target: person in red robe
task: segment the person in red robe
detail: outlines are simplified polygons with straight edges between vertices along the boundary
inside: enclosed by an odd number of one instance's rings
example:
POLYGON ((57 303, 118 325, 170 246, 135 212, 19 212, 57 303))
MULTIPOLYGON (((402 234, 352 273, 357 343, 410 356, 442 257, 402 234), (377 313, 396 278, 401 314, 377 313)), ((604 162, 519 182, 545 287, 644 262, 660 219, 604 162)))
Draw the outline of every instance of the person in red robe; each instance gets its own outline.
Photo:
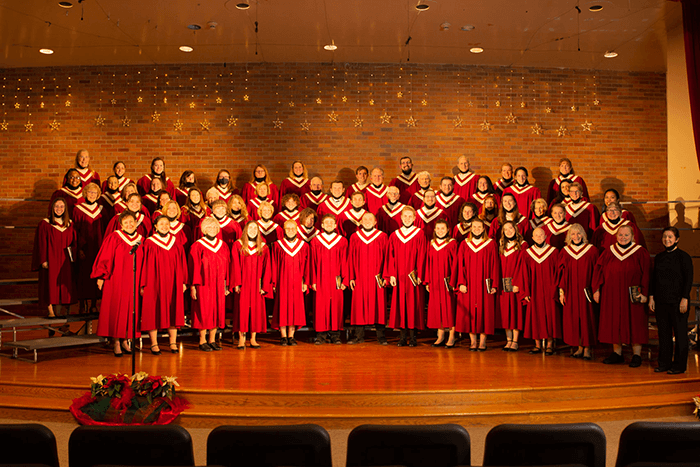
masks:
POLYGON ((313 177, 309 182, 309 191, 303 194, 301 197, 300 207, 303 209, 310 208, 315 211, 319 208, 317 207, 329 196, 323 192, 323 180, 319 177, 313 177))
POLYGON ((31 271, 39 271, 39 305, 48 310, 48 318, 52 319, 58 316, 62 306, 66 305, 66 314, 69 314, 70 306, 76 299, 76 294, 73 273, 72 262, 76 260, 77 248, 76 235, 73 224, 69 215, 66 201, 59 197, 52 200, 50 209, 51 215, 39 222, 35 235, 31 271))
MULTIPOLYGON (((606 216, 607 206, 614 202, 620 204, 620 196, 619 192, 615 189, 607 189, 604 193, 604 204, 600 221, 602 223, 606 216)), ((628 210, 622 209, 621 216, 624 220, 629 220, 632 224, 637 224, 634 214, 628 210)))
POLYGON ((601 253, 595 266, 592 283, 593 299, 600 304, 600 318, 598 337, 599 342, 613 344, 613 352, 602 362, 606 364, 624 363, 622 352, 622 344, 632 345, 633 355, 630 367, 641 367, 641 353, 642 345, 648 343, 648 319, 644 305, 649 294, 650 266, 650 256, 646 249, 635 242, 632 226, 627 225, 618 229, 617 242, 601 253), (631 291, 631 287, 639 288, 631 291))
POLYGON ((358 166, 355 171, 356 178, 356 182, 348 187, 345 192, 345 197, 349 199, 352 194, 356 192, 360 192, 364 193, 369 184, 368 177, 369 179, 369 171, 367 167, 363 166, 358 166))
POLYGON ((233 180, 229 171, 225 169, 223 169, 218 172, 215 184, 212 188, 216 191, 218 195, 218 199, 226 201, 228 203, 232 196, 238 194, 238 189, 234 186, 233 180))
POLYGON ((242 230, 246 224, 250 221, 254 221, 255 219, 249 218, 249 214, 242 197, 236 194, 230 197, 227 207, 230 217, 239 224, 242 230))
POLYGON ((252 199, 256 197, 256 190, 259 185, 265 183, 268 187, 268 195, 273 205, 277 205, 279 201, 279 191, 277 187, 273 182, 266 167, 258 163, 253 170, 251 179, 244 187, 241 194, 246 204, 252 199))
POLYGON ((501 226, 507 221, 513 221, 521 235, 525 235, 528 225, 527 218, 523 215, 515 196, 511 193, 506 193, 502 196, 498 216, 492 222, 489 231, 489 237, 495 239, 499 239, 501 235, 501 226))
POLYGON ((156 177, 151 180, 149 190, 145 195, 142 195, 142 204, 147 208, 150 213, 154 213, 158 209, 159 205, 159 199, 158 199, 160 191, 165 191, 165 185, 162 179, 156 177))
POLYGON ((392 186, 387 187, 387 203, 383 205, 376 215, 378 228, 389 236, 401 226, 401 213, 405 205, 400 202, 400 192, 398 187, 392 186))
POLYGON ((284 238, 276 242, 272 247, 272 287, 275 299, 272 327, 281 331, 281 346, 293 346, 297 345, 294 335, 297 327, 304 326, 306 322, 304 303, 304 294, 308 291, 309 279, 309 264, 310 249, 307 243, 300 239, 297 233, 298 228, 296 222, 287 220, 284 224, 284 238))
POLYGON ((425 193, 429 190, 431 190, 431 178, 430 173, 426 171, 421 171, 417 176, 418 188, 413 194, 410 199, 408 204, 417 210, 423 206, 425 193))
POLYGON ((502 195, 506 188, 510 187, 514 183, 513 174, 513 166, 509 163, 504 163, 501 168, 501 178, 494 184, 494 188, 497 194, 502 195))
MULTIPOLYGON (((125 176, 126 171, 126 167, 123 161, 116 161, 113 165, 113 175, 117 178, 118 184, 118 191, 121 192, 126 185, 130 183, 134 183, 131 179, 125 176)), ((107 179, 102 184, 101 188, 103 192, 107 192, 107 179)))
POLYGON ((477 218, 477 209, 473 202, 466 202, 462 204, 458 219, 458 223, 454 226, 452 236, 459 245, 468 236, 471 230, 471 222, 477 218))
POLYGON ((266 202, 272 206, 274 211, 276 212, 277 201, 270 194, 270 187, 265 183, 259 183, 256 187, 254 196, 249 199, 246 206, 248 212, 253 220, 259 220, 258 213, 259 209, 262 203, 266 202))
POLYGON ((484 221, 488 232, 490 233, 492 224, 494 220, 498 217, 499 213, 498 204, 495 195, 489 195, 484 198, 484 201, 479 211, 478 217, 484 221))
POLYGON ((282 227, 271 219, 274 214, 274 210, 271 204, 266 202, 262 202, 257 212, 258 218, 257 223, 265 243, 271 248, 273 244, 284 237, 284 231, 282 227))
POLYGON ((565 206, 558 204, 551 207, 551 219, 542 227, 545 232, 546 238, 546 243, 560 250, 565 246, 565 240, 571 225, 566 220, 566 215, 565 206))
MULTIPOLYGON (((51 204, 55 199, 60 198, 64 199, 68 211, 68 215, 72 217, 74 207, 78 204, 84 202, 83 191, 83 186, 81 181, 79 172, 75 169, 71 169, 65 174, 63 186, 52 194, 50 201, 51 204)), ((51 215, 51 211, 49 209, 49 216, 51 215)))
POLYGON ((376 217, 371 213, 367 213, 362 216, 361 227, 350 237, 348 256, 348 268, 349 284, 352 292, 351 324, 355 329, 355 335, 347 344, 363 343, 365 326, 375 325, 378 344, 387 345, 385 333, 386 321, 386 299, 385 284, 383 273, 387 256, 388 236, 376 227, 376 217))
POLYGON ((375 215, 388 200, 387 195, 388 187, 383 183, 384 179, 384 170, 376 166, 371 172, 370 179, 371 183, 365 188, 366 208, 370 213, 375 215))
POLYGON ((77 151, 75 159, 75 168, 79 173, 83 187, 85 187, 89 184, 94 182, 99 188, 101 184, 100 175, 89 167, 90 161, 90 156, 88 150, 84 149, 81 149, 77 151))
POLYGON ((301 161, 297 160, 292 163, 289 174, 289 175, 280 185, 279 197, 283 197, 288 194, 295 194, 300 198, 310 190, 308 174, 307 168, 305 166, 301 161))
POLYGON ((300 212, 299 208, 300 204, 300 199, 298 195, 294 193, 289 193, 281 197, 280 206, 280 210, 273 218, 274 221, 281 226, 285 221, 290 220, 298 221, 300 212))
POLYGON ((101 216, 104 230, 109 222, 116 213, 115 210, 115 205, 121 200, 121 195, 118 189, 119 182, 116 176, 109 176, 103 185, 106 188, 102 190, 102 194, 98 200, 98 204, 102 207, 101 216))
MULTIPOLYGON (((152 233, 152 223, 149 215, 145 214, 142 210, 141 201, 141 197, 136 193, 131 193, 126 200, 126 210, 134 214, 136 220, 138 232, 146 239, 152 233)), ((119 215, 115 215, 110 221, 105 230, 106 233, 110 233, 119 229, 119 215)))
MULTIPOLYGON (((114 206, 114 211, 115 215, 120 213, 128 209, 126 205, 127 200, 131 194, 138 194, 138 188, 134 182, 128 184, 122 189, 120 193, 119 200, 114 206)), ((150 218, 150 213, 141 203, 141 210, 144 214, 150 218)))
POLYGON ((559 191, 561 182, 564 180, 569 180, 573 183, 578 183, 581 185, 582 195, 585 200, 590 200, 587 188, 584 180, 580 176, 575 175, 573 166, 571 160, 568 158, 560 158, 559 165, 560 174, 550 182, 547 194, 547 202, 550 203, 556 198, 559 191))
POLYGON ((310 241, 310 277, 311 289, 315 292, 314 321, 314 328, 317 334, 315 344, 319 345, 325 343, 330 333, 330 339, 333 344, 341 344, 340 332, 343 328, 344 320, 344 291, 349 284, 347 261, 348 240, 336 232, 336 220, 332 214, 327 214, 322 219, 321 223, 322 231, 310 241))
POLYGON ((202 219, 211 215, 211 211, 204 201, 202 193, 199 188, 193 187, 188 191, 188 199, 182 209, 181 222, 189 226, 190 229, 193 233, 198 232, 199 225, 202 219))
POLYGON ((272 293, 271 279, 272 273, 270 250, 263 240, 258 225, 255 221, 249 221, 244 227, 242 237, 235 243, 231 253, 232 257, 230 274, 231 280, 231 287, 235 294, 235 303, 232 323, 234 332, 238 333, 239 340, 237 349, 245 349, 246 333, 250 331, 250 348, 257 349, 261 348, 256 339, 258 333, 263 333, 267 331, 267 318, 265 296, 272 293))
POLYGON ((458 173, 454 176, 455 183, 454 192, 466 201, 470 201, 473 195, 477 190, 477 181, 479 176, 470 170, 470 161, 464 154, 457 159, 457 165, 458 173))
POLYGON ((595 345, 597 332, 595 315, 592 303, 592 281, 593 273, 599 254, 597 249, 587 242, 585 230, 581 225, 575 224, 569 229, 566 240, 566 245, 561 251, 559 256, 558 275, 559 300, 563 307, 563 339, 566 344, 578 348, 570 355, 575 358, 592 359, 590 348, 595 345))
POLYGON ((570 187, 573 182, 568 179, 565 179, 560 182, 558 191, 555 198, 549 203, 549 207, 550 213, 553 206, 560 203, 564 207, 571 202, 569 191, 570 187))
POLYGON ((391 180, 389 186, 395 186, 399 188, 400 194, 399 200, 403 205, 408 205, 411 198, 418 188, 417 176, 413 171, 413 163, 411 158, 407 156, 403 156, 399 161, 401 173, 395 178, 391 180))
POLYGON ((169 193, 164 190, 162 190, 156 193, 157 201, 157 205, 156 210, 152 212, 151 219, 154 224, 156 218, 164 214, 163 210, 165 205, 169 202, 175 200, 172 200, 169 193))
POLYGON ((591 236, 599 224, 599 213, 597 207, 583 198, 583 191, 582 186, 578 183, 572 183, 569 188, 569 193, 571 200, 565 207, 567 221, 571 224, 577 223, 583 226, 586 231, 587 236, 591 236))
MULTIPOLYGON (((228 214, 228 210, 226 202, 222 200, 217 200, 212 205, 212 216, 219 224, 220 228, 217 237, 223 240, 226 244, 230 251, 233 245, 241 236, 242 231, 238 223, 231 218, 228 214)), ((200 224, 197 236, 195 237, 200 238, 204 236, 204 232, 200 224)))
POLYGON ((538 198, 532 202, 530 210, 530 217, 528 221, 527 228, 524 238, 530 244, 532 240, 532 233, 536 227, 543 227, 552 219, 547 215, 548 209, 548 203, 542 198, 538 198))
POLYGON ((316 211, 311 208, 304 208, 299 215, 298 224, 299 228, 298 233, 301 238, 308 244, 319 232, 319 230, 316 226, 318 222, 316 211))
POLYGON ((84 188, 85 202, 77 205, 74 211, 73 225, 76 233, 77 241, 77 261, 78 267, 77 284, 81 285, 77 289, 77 294, 80 301, 80 310, 97 311, 97 301, 101 296, 96 281, 90 277, 94 263, 102 243, 104 235, 104 222, 102 216, 104 210, 103 206, 98 203, 101 193, 99 186, 95 183, 90 183, 84 188), (89 307, 87 301, 90 301, 89 307))
POLYGON ((202 220, 200 226, 203 236, 193 244, 188 259, 188 274, 192 304, 192 328, 199 330, 199 350, 206 352, 221 350, 221 346, 216 343, 216 335, 218 328, 225 328, 226 297, 229 295, 230 251, 227 244, 218 237, 220 230, 219 221, 212 216, 202 220))
POLYGON ((443 210, 445 218, 448 220, 450 226, 452 227, 457 225, 461 207, 466 200, 462 198, 453 191, 454 187, 454 181, 452 177, 442 177, 440 184, 440 190, 436 195, 436 205, 443 210))
POLYGON ((150 191, 151 181, 154 178, 159 178, 164 181, 165 184, 164 189, 170 193, 172 199, 175 197, 175 188, 173 183, 166 174, 165 169, 165 163, 163 159, 158 156, 151 161, 151 174, 146 174, 137 181, 137 185, 139 193, 142 197, 150 191))
POLYGON ((330 192, 328 197, 318 206, 317 213, 320 219, 327 214, 333 214, 338 218, 344 211, 351 209, 351 202, 348 198, 344 196, 344 190, 343 183, 337 179, 330 183, 330 192))
POLYGON ((482 175, 477 178, 477 187, 476 191, 468 201, 472 201, 476 204, 480 211, 482 210, 484 203, 489 196, 495 199, 495 207, 499 205, 500 201, 500 195, 498 194, 493 186, 491 179, 487 176, 482 175))
POLYGON ((606 212, 600 225, 593 234, 591 243, 602 252, 607 249, 617 241, 617 231, 624 225, 629 225, 633 230, 634 238, 637 239, 639 244, 646 248, 646 243, 643 235, 637 226, 629 220, 625 220, 621 216, 622 209, 618 203, 613 202, 606 207, 606 212))
MULTIPOLYGON (((152 354, 157 355, 161 354, 157 339, 158 330, 167 329, 169 338, 169 346, 171 353, 178 353, 177 336, 177 329, 184 326, 184 294, 187 289, 188 277, 188 267, 186 255, 183 246, 170 231, 170 222, 167 216, 161 216, 156 219, 154 235, 145 240, 143 247, 143 263, 140 284, 140 294, 142 298, 141 319, 141 330, 148 333, 151 344, 150 350, 152 354)), ((177 202, 172 200, 176 207, 177 202)))
POLYGON ((390 236, 388 254, 384 275, 388 280, 393 289, 392 300, 388 325, 394 329, 400 329, 399 347, 408 346, 413 347, 417 346, 416 331, 424 329, 425 318, 424 313, 424 291, 421 285, 422 281, 425 276, 425 267, 427 243, 424 233, 414 225, 416 217, 415 209, 407 205, 403 210, 401 216, 402 226, 390 236))
POLYGON ((470 337, 470 351, 485 351, 487 335, 495 332, 495 295, 501 278, 498 252, 495 241, 487 236, 483 221, 477 218, 472 221, 469 237, 460 245, 452 285, 458 288, 456 315, 456 331, 461 332, 468 332, 470 337))
POLYGON ((524 217, 528 220, 530 213, 530 206, 535 199, 542 197, 540 190, 529 183, 528 178, 528 170, 524 167, 518 167, 515 171, 515 182, 509 187, 504 190, 503 195, 511 194, 516 198, 516 203, 524 217))
POLYGON ((179 220, 181 217, 181 210, 178 203, 174 200, 170 200, 165 205, 163 209, 163 215, 169 220, 170 226, 169 232, 176 238, 178 243, 182 246, 186 257, 187 256, 194 240, 194 236, 189 226, 179 220))
POLYGON ((424 193, 423 204, 416 212, 416 218, 415 225, 423 231, 426 237, 426 242, 431 241, 435 223, 439 219, 445 219, 445 212, 436 205, 436 197, 435 193, 431 188, 424 193))
POLYGON ((557 267, 559 259, 559 251, 546 243, 546 234, 542 228, 536 228, 533 233, 533 245, 523 254, 523 258, 520 277, 515 283, 519 287, 526 302, 526 314, 524 332, 525 338, 531 338, 535 340, 535 347, 529 352, 534 354, 542 352, 541 341, 546 340, 545 355, 554 355, 554 338, 561 338, 561 312, 557 300, 557 267))
POLYGON ((512 221, 506 221, 503 226, 499 243, 499 254, 501 273, 501 281, 496 302, 497 310, 496 316, 500 323, 500 327, 505 329, 507 342, 503 349, 505 351, 515 352, 519 350, 519 336, 524 327, 524 311, 519 288, 516 284, 521 272, 521 266, 527 245, 522 236, 512 221))
POLYGON ((102 292, 102 298, 97 330, 97 335, 113 338, 114 348, 113 352, 115 357, 121 357, 124 353, 131 354, 131 348, 128 340, 132 337, 133 329, 133 317, 132 313, 136 313, 136 322, 138 322, 140 300, 136 298, 140 281, 143 258, 143 250, 140 246, 144 238, 137 230, 136 217, 131 211, 124 211, 119 217, 120 229, 108 234, 105 238, 95 261, 92 272, 91 277, 97 280, 97 286, 102 292))
POLYGON ((189 191, 197 186, 197 181, 195 173, 191 170, 185 170, 182 174, 179 180, 178 186, 175 191, 175 199, 178 203, 180 207, 184 207, 187 202, 189 195, 189 191))
POLYGON ((427 328, 437 329, 437 339, 431 346, 451 348, 455 347, 455 320, 456 298, 452 286, 452 277, 457 259, 458 244, 449 234, 449 223, 445 219, 441 219, 436 222, 432 238, 428 246, 425 277, 425 286, 429 296, 427 316, 427 328), (446 340, 445 336, 446 332, 448 336, 446 340))
POLYGON ((365 208, 365 193, 360 191, 353 193, 350 198, 351 208, 346 210, 337 217, 337 222, 339 227, 339 231, 342 236, 348 239, 357 231, 361 223, 362 216, 368 212, 365 208))

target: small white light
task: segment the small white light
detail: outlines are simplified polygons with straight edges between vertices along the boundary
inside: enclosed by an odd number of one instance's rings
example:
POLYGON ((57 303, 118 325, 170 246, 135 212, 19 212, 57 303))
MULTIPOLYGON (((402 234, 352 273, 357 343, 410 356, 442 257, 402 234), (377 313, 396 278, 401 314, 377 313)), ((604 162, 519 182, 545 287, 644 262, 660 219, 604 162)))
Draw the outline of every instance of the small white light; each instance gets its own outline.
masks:
POLYGON ((614 58, 618 56, 618 53, 614 51, 607 51, 604 55, 605 58, 614 58))
POLYGON ((236 8, 241 10, 245 10, 249 8, 250 8, 250 4, 247 2, 242 2, 237 4, 236 3, 236 8))
POLYGON ((333 44, 328 44, 324 46, 324 49, 329 51, 333 51, 337 50, 337 46, 333 44))
POLYGON ((189 46, 183 46, 185 45, 181 46, 180 45, 179 50, 180 50, 184 52, 188 52, 188 53, 193 51, 193 48, 189 46))
POLYGON ((589 11, 594 12, 598 12, 602 10, 603 8, 603 6, 601 5, 593 5, 589 7, 589 11))
POLYGON ((53 49, 43 48, 39 50, 39 52, 46 55, 50 55, 54 53, 53 49))
POLYGON ((470 49, 471 54, 472 53, 477 54, 484 52, 484 49, 480 47, 474 47, 470 49))

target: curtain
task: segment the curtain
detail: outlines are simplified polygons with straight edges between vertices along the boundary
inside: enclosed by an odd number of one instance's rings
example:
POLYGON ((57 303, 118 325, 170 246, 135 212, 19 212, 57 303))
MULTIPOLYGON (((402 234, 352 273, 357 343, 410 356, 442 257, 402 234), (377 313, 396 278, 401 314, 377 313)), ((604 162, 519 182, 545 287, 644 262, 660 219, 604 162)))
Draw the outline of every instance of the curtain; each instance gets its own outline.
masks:
POLYGON ((700 1, 696 0, 682 0, 684 36, 686 63, 688 79, 689 97, 696 152, 699 167, 700 165, 700 1))

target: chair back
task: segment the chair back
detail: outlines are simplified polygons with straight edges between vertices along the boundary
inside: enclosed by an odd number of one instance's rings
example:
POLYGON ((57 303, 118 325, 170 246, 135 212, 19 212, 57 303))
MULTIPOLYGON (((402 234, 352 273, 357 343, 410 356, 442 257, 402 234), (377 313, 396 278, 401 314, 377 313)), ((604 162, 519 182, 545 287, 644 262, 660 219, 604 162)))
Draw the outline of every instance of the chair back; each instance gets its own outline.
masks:
POLYGON ((1 462, 7 464, 42 464, 52 467, 59 467, 56 439, 52 431, 43 425, 39 424, 1 424, 0 429, 0 444, 1 462))
POLYGON ((700 463, 700 422, 635 422, 626 427, 620 436, 616 466, 620 467, 640 462, 671 463, 700 463))

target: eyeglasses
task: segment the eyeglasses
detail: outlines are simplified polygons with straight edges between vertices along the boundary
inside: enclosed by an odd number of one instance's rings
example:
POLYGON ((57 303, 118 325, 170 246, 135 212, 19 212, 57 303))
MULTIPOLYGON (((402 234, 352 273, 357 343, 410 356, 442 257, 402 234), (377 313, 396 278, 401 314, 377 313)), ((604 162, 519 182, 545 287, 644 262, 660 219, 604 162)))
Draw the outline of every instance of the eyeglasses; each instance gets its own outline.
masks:
POLYGON ((70 180, 77 180, 81 178, 78 176, 71 176, 67 178, 70 180))

